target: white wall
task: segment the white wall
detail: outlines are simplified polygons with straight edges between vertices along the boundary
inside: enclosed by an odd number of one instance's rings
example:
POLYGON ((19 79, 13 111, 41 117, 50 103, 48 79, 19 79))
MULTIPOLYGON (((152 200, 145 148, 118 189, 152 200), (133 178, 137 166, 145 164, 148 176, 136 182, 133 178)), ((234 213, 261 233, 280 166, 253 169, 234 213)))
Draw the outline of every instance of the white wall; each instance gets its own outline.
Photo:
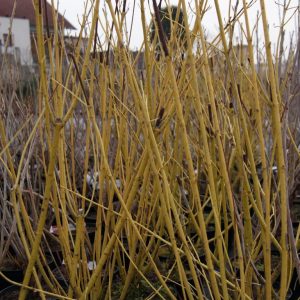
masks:
MULTIPOLYGON (((20 57, 16 57, 18 60, 19 58, 22 65, 31 65, 32 63, 31 43, 30 38, 30 27, 29 20, 24 19, 14 18, 12 25, 12 31, 13 47, 8 47, 7 50, 8 53, 18 56, 18 52, 20 57)), ((10 18, 6 17, 0 17, 0 31, 1 49, 0 49, 3 55, 5 47, 3 34, 9 33, 10 22, 10 18)))

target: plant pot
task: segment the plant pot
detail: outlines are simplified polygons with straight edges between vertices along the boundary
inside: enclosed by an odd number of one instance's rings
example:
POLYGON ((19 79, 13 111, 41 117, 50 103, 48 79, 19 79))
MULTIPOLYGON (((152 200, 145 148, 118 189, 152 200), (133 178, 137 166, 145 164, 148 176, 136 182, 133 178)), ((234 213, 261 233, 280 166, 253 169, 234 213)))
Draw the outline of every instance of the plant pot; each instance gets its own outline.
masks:
MULTIPOLYGON (((21 270, 2 270, 2 273, 9 279, 15 282, 21 283, 23 280, 23 271, 21 270)), ((7 281, 2 277, 0 275, 0 290, 4 289, 12 285, 11 284, 11 283, 7 281)))
MULTIPOLYGON (((12 285, 8 285, 8 286, 1 290, 0 291, 0 300, 13 300, 18 299, 18 297, 20 289, 18 286, 12 285)), ((0 286, 2 287, 1 284, 0 286)))

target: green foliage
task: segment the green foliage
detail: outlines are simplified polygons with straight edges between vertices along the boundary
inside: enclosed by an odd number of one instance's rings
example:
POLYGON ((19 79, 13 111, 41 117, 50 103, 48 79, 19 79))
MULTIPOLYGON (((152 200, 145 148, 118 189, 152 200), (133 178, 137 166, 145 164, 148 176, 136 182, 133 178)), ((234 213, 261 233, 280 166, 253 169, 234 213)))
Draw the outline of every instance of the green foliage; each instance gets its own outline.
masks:
MULTIPOLYGON (((171 37, 172 31, 175 27, 176 32, 175 37, 179 40, 177 41, 181 41, 184 39, 185 31, 183 16, 183 14, 182 10, 178 11, 178 7, 176 6, 173 6, 169 7, 165 7, 160 10, 160 18, 163 30, 165 36, 167 41, 170 41, 171 37)), ((155 38, 156 33, 155 22, 152 21, 151 25, 150 26, 150 38, 151 42, 153 42, 155 38)))

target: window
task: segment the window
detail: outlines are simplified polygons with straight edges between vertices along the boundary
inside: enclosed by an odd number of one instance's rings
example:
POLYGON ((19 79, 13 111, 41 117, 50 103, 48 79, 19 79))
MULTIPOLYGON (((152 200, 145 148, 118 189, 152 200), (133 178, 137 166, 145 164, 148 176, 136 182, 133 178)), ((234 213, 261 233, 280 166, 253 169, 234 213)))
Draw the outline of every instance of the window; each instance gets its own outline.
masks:
POLYGON ((3 44, 6 45, 6 43, 8 47, 12 47, 13 45, 13 36, 10 34, 5 34, 7 33, 3 34, 3 44))

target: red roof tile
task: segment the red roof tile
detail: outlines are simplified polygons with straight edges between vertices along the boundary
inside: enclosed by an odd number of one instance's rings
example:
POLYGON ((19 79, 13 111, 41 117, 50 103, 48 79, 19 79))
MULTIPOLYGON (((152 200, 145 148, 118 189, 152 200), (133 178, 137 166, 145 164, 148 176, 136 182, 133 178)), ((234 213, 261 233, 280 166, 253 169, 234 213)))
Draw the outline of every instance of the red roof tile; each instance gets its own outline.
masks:
MULTIPOLYGON (((35 15, 34 11, 33 0, 16 0, 16 9, 14 17, 19 18, 25 19, 29 19, 31 27, 36 25, 35 15)), ((5 17, 11 17, 15 0, 0 0, 0 16, 5 17)), ((44 12, 44 27, 46 23, 45 12, 47 12, 48 22, 50 28, 53 28, 52 7, 46 0, 41 0, 44 12), (46 4, 46 11, 45 8, 45 2, 46 4)), ((57 15, 59 25, 60 24, 64 23, 64 28, 69 29, 76 29, 70 22, 59 13, 57 15)))

